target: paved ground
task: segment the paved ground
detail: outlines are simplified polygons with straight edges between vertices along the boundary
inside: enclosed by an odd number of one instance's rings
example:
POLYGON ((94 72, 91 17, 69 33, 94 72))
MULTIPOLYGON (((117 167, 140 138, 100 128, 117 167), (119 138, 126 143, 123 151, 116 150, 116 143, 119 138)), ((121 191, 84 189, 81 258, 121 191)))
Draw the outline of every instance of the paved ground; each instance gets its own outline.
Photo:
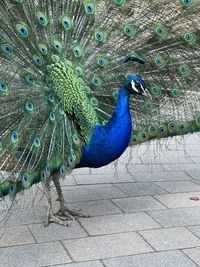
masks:
MULTIPOLYGON (((43 225, 45 214, 45 199, 39 191, 33 202, 33 191, 26 192, 18 210, 7 219, 7 227, 0 230, 3 234, 0 240, 0 267, 42 267, 46 266, 73 267, 164 267, 191 267, 200 266, 200 201, 190 200, 191 197, 200 197, 200 135, 190 135, 183 140, 179 138, 176 142, 171 139, 160 146, 153 143, 147 146, 146 144, 134 149, 130 160, 130 150, 116 164, 97 170, 77 170, 63 182, 63 190, 66 200, 70 203, 70 207, 76 208, 81 207, 82 211, 92 214, 92 218, 86 218, 71 222, 71 227, 65 227, 52 224, 45 229, 43 225)), ((1 209, 6 204, 1 202, 1 209)), ((55 206, 59 204, 54 200, 55 206)))

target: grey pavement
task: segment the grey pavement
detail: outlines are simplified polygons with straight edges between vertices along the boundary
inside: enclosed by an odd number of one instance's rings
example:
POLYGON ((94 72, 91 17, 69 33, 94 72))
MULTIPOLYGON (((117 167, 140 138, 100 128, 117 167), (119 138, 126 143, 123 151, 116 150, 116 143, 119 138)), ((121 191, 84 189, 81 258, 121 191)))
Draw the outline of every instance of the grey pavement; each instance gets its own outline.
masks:
MULTIPOLYGON (((91 214, 91 218, 84 218, 74 221, 70 221, 70 227, 57 225, 53 223, 45 228, 44 224, 46 213, 46 199, 42 191, 42 187, 35 187, 18 196, 15 205, 7 215, 6 209, 11 201, 8 197, 0 203, 0 267, 114 267, 191 267, 200 266, 200 134, 196 134, 182 137, 144 144, 126 151, 120 159, 112 164, 99 169, 77 169, 62 182, 63 193, 68 206, 73 209, 80 209, 85 213, 91 214)), ((54 187, 52 187, 53 204, 55 211, 58 207, 54 187)))

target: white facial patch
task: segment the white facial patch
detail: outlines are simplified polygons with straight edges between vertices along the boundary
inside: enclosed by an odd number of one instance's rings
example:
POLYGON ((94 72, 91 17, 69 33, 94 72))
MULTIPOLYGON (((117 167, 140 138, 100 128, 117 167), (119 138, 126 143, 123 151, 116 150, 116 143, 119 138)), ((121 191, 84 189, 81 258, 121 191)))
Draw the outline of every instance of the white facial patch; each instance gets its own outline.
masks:
POLYGON ((135 85, 135 82, 133 80, 131 81, 132 89, 138 93, 139 93, 139 92, 135 85))
MULTIPOLYGON (((151 94, 149 93, 148 89, 144 88, 144 86, 143 85, 139 83, 142 90, 142 93, 141 94, 145 96, 150 96, 148 97, 152 98, 151 94)), ((132 88, 135 92, 140 93, 136 87, 136 85, 134 81, 132 80, 131 82, 132 88)))

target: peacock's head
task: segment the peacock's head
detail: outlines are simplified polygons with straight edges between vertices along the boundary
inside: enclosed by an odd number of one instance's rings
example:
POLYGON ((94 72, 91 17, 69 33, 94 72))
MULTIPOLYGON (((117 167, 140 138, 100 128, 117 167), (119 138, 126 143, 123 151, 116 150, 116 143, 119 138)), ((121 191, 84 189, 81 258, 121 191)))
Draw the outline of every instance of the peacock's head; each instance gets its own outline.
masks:
POLYGON ((130 94, 136 95, 151 96, 148 90, 145 86, 145 82, 144 81, 141 77, 137 75, 132 75, 134 76, 130 75, 132 76, 128 76, 127 81, 125 83, 125 87, 130 94))

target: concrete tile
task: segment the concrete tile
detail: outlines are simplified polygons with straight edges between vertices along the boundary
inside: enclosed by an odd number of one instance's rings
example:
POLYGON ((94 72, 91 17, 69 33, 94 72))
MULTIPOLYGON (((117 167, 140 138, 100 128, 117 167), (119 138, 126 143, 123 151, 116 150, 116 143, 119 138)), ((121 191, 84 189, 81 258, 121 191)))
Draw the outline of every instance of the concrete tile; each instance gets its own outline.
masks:
POLYGON ((61 264, 71 262, 71 261, 66 251, 62 245, 60 243, 56 242, 52 242, 50 243, 46 243, 30 245, 18 246, 5 248, 1 248, 0 251, 0 262, 2 267, 36 267, 57 264, 61 264))
POLYGON ((157 164, 163 164, 184 163, 188 164, 189 163, 194 163, 192 159, 189 155, 187 155, 185 151, 175 151, 177 152, 165 150, 161 151, 153 150, 154 151, 150 151, 142 156, 141 155, 141 159, 144 164, 152 162, 152 163, 157 164))
MULTIPOLYGON (((2 212, 6 210, 7 210, 11 203, 10 204, 10 200, 8 204, 7 201, 4 201, 6 200, 1 198, 0 201, 0 218, 0 220, 2 216, 3 218, 3 214, 2 215, 1 213, 4 213, 2 212)), ((6 212, 5 213, 6 215, 6 212)))
POLYGON ((200 191, 200 185, 198 185, 195 183, 191 181, 172 181, 170 182, 156 182, 156 184, 162 188, 170 193, 183 192, 200 191))
MULTIPOLYGON (((187 170, 186 173, 192 178, 196 180, 200 180, 200 171, 198 170, 191 171, 187 170)), ((200 161, 199 162, 200 164, 200 161)))
POLYGON ((154 165, 156 164, 128 164, 128 166, 127 167, 129 172, 132 173, 151 172, 158 171, 156 172, 160 171, 163 171, 163 169, 161 165, 160 164, 154 165))
POLYGON ((99 261, 91 261, 89 262, 73 263, 66 264, 62 265, 50 266, 53 267, 103 267, 103 264, 99 261))
MULTIPOLYGON (((15 213, 10 213, 10 215, 6 220, 6 225, 10 226, 11 225, 20 225, 37 223, 41 223, 45 221, 46 211, 45 207, 32 207, 31 204, 28 210, 28 208, 24 209, 17 209, 13 212, 15 213)), ((0 224, 1 225, 3 226, 5 223, 5 221, 1 221, 0 224)), ((0 219, 2 214, 0 212, 0 219)))
POLYGON ((92 168, 91 170, 91 174, 97 175, 100 174, 115 174, 123 172, 121 173, 127 173, 127 169, 128 171, 126 164, 119 164, 121 163, 117 164, 115 161, 114 163, 112 163, 103 167, 99 168, 92 168))
POLYGON ((171 171, 173 170, 180 171, 184 171, 199 170, 200 172, 200 165, 195 163, 185 164, 180 164, 175 163, 171 164, 162 164, 163 169, 167 171, 171 171))
POLYGON ((200 138, 199 133, 194 133, 192 134, 188 134, 184 136, 179 136, 179 140, 183 141, 181 142, 183 143, 187 145, 187 144, 191 145, 192 144, 199 144, 200 138))
POLYGON ((99 174, 83 175, 75 176, 75 181, 76 179, 77 184, 90 184, 113 183, 130 182, 134 182, 134 181, 131 175, 127 173, 110 173, 106 174, 107 173, 103 174, 99 174))
POLYGON ((187 148, 187 155, 191 156, 192 158, 195 157, 200 157, 200 146, 198 145, 197 145, 195 150, 194 147, 195 146, 189 146, 189 148, 187 148))
POLYGON ((190 192, 186 193, 178 193, 163 195, 158 195, 154 197, 159 200, 159 201, 165 205, 170 208, 174 208, 189 207, 194 207, 199 206, 200 208, 200 201, 198 201, 190 200, 190 197, 197 196, 195 197, 200 197, 200 192, 190 192))
POLYGON ((200 266, 200 247, 196 247, 198 248, 185 249, 184 252, 187 256, 193 260, 197 265, 198 266, 200 266))
POLYGON ((197 236, 200 238, 200 225, 195 225, 197 226, 194 226, 186 227, 197 236))
POLYGON ((198 238, 185 228, 184 227, 180 227, 178 228, 174 228, 160 229, 141 231, 140 233, 148 243, 152 245, 157 251, 171 250, 176 249, 188 248, 191 247, 200 246, 200 239, 198 238))
POLYGON ((120 209, 114 204, 109 200, 99 200, 95 201, 90 201, 74 203, 70 203, 68 206, 72 209, 79 210, 77 209, 81 209, 82 212, 88 214, 92 216, 102 215, 113 214, 122 213, 120 209))
POLYGON ((200 179, 198 180, 192 179, 192 180, 195 184, 200 185, 200 179))
POLYGON ((35 243, 35 241, 29 230, 27 226, 15 226, 11 227, 1 227, 0 230, 0 247, 3 247, 16 245, 27 244, 31 244, 35 243))
POLYGON ((73 176, 72 175, 68 175, 70 176, 66 176, 63 180, 62 179, 60 183, 61 185, 62 186, 67 186, 76 185, 76 182, 73 176))
POLYGON ((108 259, 103 260, 104 264, 108 267, 197 267, 192 261, 188 259, 188 257, 184 255, 185 254, 180 251, 167 251, 163 252, 158 252, 139 255, 124 257, 123 257, 108 259))
POLYGON ((198 153, 198 156, 194 157, 192 157, 193 162, 197 164, 199 164, 200 162, 200 157, 198 153))
POLYGON ((191 208, 186 208, 170 209, 162 210, 150 211, 148 212, 151 216, 152 217, 164 227, 169 227, 184 226, 188 226, 193 225, 200 224, 200 208, 198 207, 189 207, 191 208))
POLYGON ((157 172, 145 173, 135 174, 133 175, 133 179, 139 182, 146 181, 166 181, 191 180, 191 179, 185 172, 181 171, 170 171, 160 172, 161 171, 157 172))
POLYGON ((176 142, 178 143, 169 144, 169 146, 167 146, 167 150, 174 151, 179 151, 177 150, 183 151, 188 155, 190 155, 190 153, 187 153, 193 150, 199 151, 200 147, 198 143, 194 144, 189 144, 188 142, 184 142, 180 143, 176 142))
POLYGON ((137 233, 131 232, 128 233, 124 233, 116 234, 101 236, 91 237, 79 239, 68 240, 63 242, 72 257, 76 261, 85 261, 113 257, 135 254, 151 252, 152 249, 137 233))
POLYGON ((184 147, 187 149, 188 152, 188 150, 191 151, 193 150, 200 151, 200 144, 199 146, 200 137, 199 140, 194 144, 188 144, 184 147))
POLYGON ((88 168, 77 168, 79 169, 74 169, 72 173, 72 176, 81 174, 81 175, 85 174, 83 175, 89 175, 90 174, 92 169, 88 168))
POLYGON ((153 183, 147 182, 139 182, 135 183, 130 183, 116 184, 116 187, 120 189, 122 191, 128 196, 138 196, 153 195, 162 194, 166 194, 166 191, 153 183))
POLYGON ((49 227, 44 227, 44 224, 35 224, 29 225, 29 227, 34 236, 38 243, 39 242, 44 242, 61 240, 74 238, 85 237, 87 236, 86 232, 80 226, 76 221, 69 221, 69 227, 60 225, 53 223, 48 226, 49 227))
POLYGON ((113 185, 107 184, 109 185, 88 185, 72 186, 67 188, 63 188, 63 193, 64 197, 67 202, 74 202, 85 201, 96 200, 113 198, 126 197, 126 194, 124 193, 119 189, 113 185))
POLYGON ((114 164, 126 164, 124 165, 131 164, 142 164, 141 158, 140 157, 140 153, 137 153, 137 148, 135 147, 128 147, 125 152, 119 159, 114 162, 114 164))
MULTIPOLYGON (((64 187, 63 190, 64 198, 68 201, 82 201, 94 199, 105 199, 115 197, 124 197, 127 195, 119 190, 119 189, 112 185, 101 185, 95 186, 97 185, 91 186, 76 186, 64 187)), ((0 212, 0 219, 5 221, 0 221, 0 225, 4 225, 6 218, 6 225, 18 225, 40 223, 44 223, 46 216, 46 199, 43 199, 39 206, 39 202, 34 208, 31 203, 27 204, 27 208, 23 209, 18 209, 15 207, 8 218, 4 217, 7 215, 7 211, 3 212, 0 212)), ((108 200, 105 202, 96 202, 97 206, 95 208, 95 202, 85 203, 74 203, 70 206, 79 208, 81 207, 88 213, 92 215, 102 215, 110 213, 120 213, 120 210, 112 203, 108 200)), ((56 200, 57 196, 52 189, 52 202, 55 212, 58 208, 59 204, 56 200)))
POLYGON ((148 229, 159 228, 160 226, 149 216, 144 213, 133 213, 131 214, 127 214, 111 215, 98 217, 88 218, 81 218, 80 221, 83 226, 87 231, 90 235, 98 235, 123 232, 140 230, 144 229, 148 229))
POLYGON ((118 199, 114 199, 113 202, 117 204, 124 212, 130 212, 143 211, 152 210, 165 209, 166 207, 161 204, 151 196, 143 196, 139 197, 123 198, 118 199))

